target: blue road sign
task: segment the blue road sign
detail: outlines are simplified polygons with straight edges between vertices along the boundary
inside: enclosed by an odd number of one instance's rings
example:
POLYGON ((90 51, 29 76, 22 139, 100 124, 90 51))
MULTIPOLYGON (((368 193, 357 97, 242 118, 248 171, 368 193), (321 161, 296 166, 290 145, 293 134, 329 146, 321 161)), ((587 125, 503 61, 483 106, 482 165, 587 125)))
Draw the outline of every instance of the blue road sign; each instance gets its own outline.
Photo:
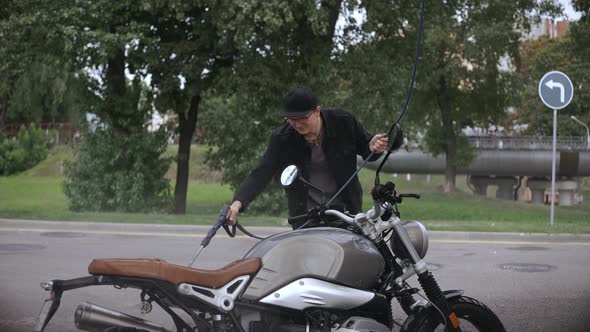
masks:
POLYGON ((566 107, 572 100, 574 91, 572 83, 569 77, 563 73, 558 71, 552 71, 545 74, 539 83, 539 95, 543 103, 550 108, 556 110, 566 107))

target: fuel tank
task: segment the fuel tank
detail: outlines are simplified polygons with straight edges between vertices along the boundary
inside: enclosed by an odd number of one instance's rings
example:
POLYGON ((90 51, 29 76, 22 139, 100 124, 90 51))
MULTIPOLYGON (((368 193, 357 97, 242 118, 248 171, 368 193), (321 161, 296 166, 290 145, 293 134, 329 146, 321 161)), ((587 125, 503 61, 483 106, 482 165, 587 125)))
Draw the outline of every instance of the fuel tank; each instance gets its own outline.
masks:
POLYGON ((363 290, 370 290, 375 286, 384 269, 385 263, 383 257, 373 243, 361 236, 346 230, 335 228, 321 227, 292 231, 276 234, 260 242, 252 248, 243 258, 250 258, 259 257, 262 261, 262 267, 241 297, 248 300, 259 300, 273 291, 297 279, 304 277, 315 278, 363 290))

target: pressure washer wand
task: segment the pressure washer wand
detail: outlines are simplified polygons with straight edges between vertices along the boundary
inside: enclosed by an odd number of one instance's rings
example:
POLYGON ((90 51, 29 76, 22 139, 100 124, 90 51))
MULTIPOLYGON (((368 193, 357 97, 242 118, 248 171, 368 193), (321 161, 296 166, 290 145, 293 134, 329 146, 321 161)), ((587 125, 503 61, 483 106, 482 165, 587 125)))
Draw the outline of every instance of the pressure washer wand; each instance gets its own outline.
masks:
POLYGON ((188 267, 192 267, 195 261, 200 253, 204 247, 202 244, 195 254, 192 259, 188 266, 188 267))
POLYGON ((195 254, 192 259, 188 267, 192 267, 192 266, 199 255, 204 248, 207 247, 212 238, 216 233, 219 228, 226 224, 227 220, 227 214, 230 208, 227 204, 222 207, 218 220, 216 222, 202 241, 200 247, 195 254))

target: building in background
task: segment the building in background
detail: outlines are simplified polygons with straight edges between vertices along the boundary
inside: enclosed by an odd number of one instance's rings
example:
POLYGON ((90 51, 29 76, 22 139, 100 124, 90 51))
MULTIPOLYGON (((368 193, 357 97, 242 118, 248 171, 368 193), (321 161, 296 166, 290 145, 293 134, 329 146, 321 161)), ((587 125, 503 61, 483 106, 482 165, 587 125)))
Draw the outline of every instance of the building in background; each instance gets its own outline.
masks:
POLYGON ((524 36, 524 39, 536 39, 542 36, 547 36, 550 38, 563 38, 566 34, 569 28, 569 21, 567 20, 556 21, 553 19, 544 18, 541 22, 531 25, 531 29, 529 33, 524 36))

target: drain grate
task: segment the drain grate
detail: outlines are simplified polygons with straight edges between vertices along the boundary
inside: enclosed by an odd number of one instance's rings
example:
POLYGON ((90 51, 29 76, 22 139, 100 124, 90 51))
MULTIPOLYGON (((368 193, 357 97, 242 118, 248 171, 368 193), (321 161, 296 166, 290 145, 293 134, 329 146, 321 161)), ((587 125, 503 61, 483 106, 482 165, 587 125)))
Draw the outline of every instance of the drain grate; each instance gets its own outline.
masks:
POLYGON ((85 235, 86 234, 75 232, 46 232, 39 235, 44 236, 52 237, 65 238, 73 238, 84 237, 85 235))
POLYGON ((499 268, 503 270, 507 270, 519 272, 526 272, 530 273, 543 272, 549 272, 558 268, 555 266, 543 264, 523 263, 507 263, 505 264, 499 264, 499 268))
POLYGON ((13 252, 26 251, 37 250, 41 250, 45 248, 46 247, 42 245, 30 244, 25 244, 9 243, 7 244, 0 244, 0 251, 9 251, 13 252))

